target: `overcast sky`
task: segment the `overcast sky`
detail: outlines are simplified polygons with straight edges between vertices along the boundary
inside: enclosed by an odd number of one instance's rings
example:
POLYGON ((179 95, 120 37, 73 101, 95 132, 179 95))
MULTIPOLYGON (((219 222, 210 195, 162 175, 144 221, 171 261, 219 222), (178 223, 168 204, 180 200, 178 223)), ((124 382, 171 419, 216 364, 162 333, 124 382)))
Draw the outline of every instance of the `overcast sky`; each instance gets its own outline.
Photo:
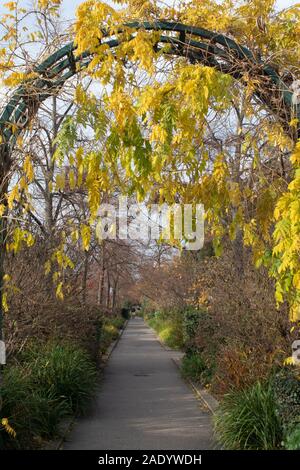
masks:
MULTIPOLYGON (((63 6, 63 15, 69 19, 71 19, 75 17, 75 12, 78 5, 84 1, 82 0, 63 0, 62 4, 63 6)), ((282 9, 299 2, 299 0, 277 0, 277 3, 278 9, 282 9)), ((4 12, 3 4, 7 2, 9 0, 0 0, 0 12, 4 12)), ((19 4, 21 7, 22 3, 26 8, 26 5, 28 5, 29 1, 27 0, 20 0, 19 4)), ((113 0, 107 0, 106 3, 111 4, 113 4, 113 0)), ((173 0, 165 0, 166 3, 173 3, 173 0)))
MULTIPOLYGON (((71 18, 75 16, 75 12, 76 8, 83 0, 63 0, 63 4, 64 14, 69 18, 71 18)), ((277 0, 277 5, 279 10, 280 9, 286 8, 291 5, 295 4, 299 2, 299 0, 277 0)), ((113 4, 113 1, 108 1, 105 3, 113 4)), ((173 4, 172 0, 169 2, 173 4)), ((168 1, 165 2, 168 3, 168 1)))

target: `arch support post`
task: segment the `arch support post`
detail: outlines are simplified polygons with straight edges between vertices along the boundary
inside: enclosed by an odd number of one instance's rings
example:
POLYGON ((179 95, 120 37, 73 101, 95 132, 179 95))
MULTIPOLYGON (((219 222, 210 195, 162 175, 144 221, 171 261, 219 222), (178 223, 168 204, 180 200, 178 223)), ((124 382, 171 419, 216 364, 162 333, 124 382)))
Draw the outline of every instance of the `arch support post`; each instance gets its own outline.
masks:
MULTIPOLYGON (((6 363, 6 353, 5 340, 3 328, 4 318, 4 308, 3 304, 4 286, 4 265, 6 249, 7 225, 7 201, 6 196, 8 189, 9 173, 11 158, 11 147, 6 143, 0 143, 0 203, 6 207, 0 217, 0 392, 3 382, 3 368, 6 363)), ((0 393, 0 412, 2 408, 2 397, 0 393)))

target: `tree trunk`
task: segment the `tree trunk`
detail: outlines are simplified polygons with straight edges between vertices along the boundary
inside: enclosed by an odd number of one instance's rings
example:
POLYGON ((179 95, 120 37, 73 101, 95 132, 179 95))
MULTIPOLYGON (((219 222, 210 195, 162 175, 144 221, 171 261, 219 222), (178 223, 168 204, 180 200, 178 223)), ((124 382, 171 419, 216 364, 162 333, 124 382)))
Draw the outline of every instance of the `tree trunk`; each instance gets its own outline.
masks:
POLYGON ((110 289, 111 287, 110 282, 110 278, 108 270, 107 273, 107 291, 106 306, 108 310, 110 306, 110 289))
POLYGON ((112 296, 112 307, 113 311, 116 305, 117 294, 118 280, 118 276, 114 281, 112 296))
POLYGON ((82 302, 84 306, 86 303, 87 286, 88 270, 88 265, 89 255, 87 251, 85 251, 84 265, 84 269, 82 283, 82 302))
POLYGON ((242 279, 244 276, 244 251, 243 236, 242 229, 238 228, 235 239, 234 239, 232 243, 234 260, 234 264, 236 272, 239 278, 242 279))
MULTIPOLYGON (((242 147, 244 140, 243 131, 242 133, 244 120, 243 105, 240 110, 236 107, 237 124, 236 135, 235 155, 233 173, 233 180, 240 188, 241 182, 241 173, 242 151, 242 147)), ((235 238, 232 243, 233 251, 234 255, 234 264, 237 274, 239 278, 243 279, 244 275, 244 251, 243 234, 242 229, 238 225, 235 238)), ((232 220, 234 220, 237 214, 237 208, 232 206, 232 220)))
POLYGON ((105 272, 104 263, 103 263, 99 272, 98 287, 98 293, 97 304, 100 306, 102 306, 103 300, 104 284, 104 280, 105 272))
POLYGON ((99 306, 102 306, 103 304, 104 285, 105 277, 105 242, 103 239, 102 244, 102 254, 101 265, 99 274, 98 285, 98 295, 97 302, 99 306))

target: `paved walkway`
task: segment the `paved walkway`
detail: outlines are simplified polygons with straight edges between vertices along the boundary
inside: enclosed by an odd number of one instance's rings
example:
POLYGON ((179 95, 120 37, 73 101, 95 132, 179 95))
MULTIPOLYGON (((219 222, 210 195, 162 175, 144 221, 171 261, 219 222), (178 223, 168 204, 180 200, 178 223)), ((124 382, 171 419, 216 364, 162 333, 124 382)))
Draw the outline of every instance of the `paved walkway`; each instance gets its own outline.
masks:
POLYGON ((172 360, 173 353, 164 349, 157 340, 152 330, 141 319, 137 318, 129 321, 128 325, 112 355, 104 372, 104 378, 99 390, 94 407, 90 414, 76 423, 63 449, 131 450, 208 449, 212 447, 211 419, 209 414, 201 408, 200 404, 190 389, 180 376, 179 372, 172 360))

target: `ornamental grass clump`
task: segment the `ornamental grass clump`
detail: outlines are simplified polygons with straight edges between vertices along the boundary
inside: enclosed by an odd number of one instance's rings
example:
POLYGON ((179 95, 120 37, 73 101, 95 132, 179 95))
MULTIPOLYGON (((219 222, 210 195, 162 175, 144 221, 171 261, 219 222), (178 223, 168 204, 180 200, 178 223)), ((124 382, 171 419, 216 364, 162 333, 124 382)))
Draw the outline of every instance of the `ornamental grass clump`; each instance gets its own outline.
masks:
POLYGON ((267 450, 276 449, 281 446, 282 438, 282 429, 276 408, 276 403, 271 385, 267 382, 262 383, 258 381, 252 386, 246 389, 237 391, 233 391, 225 395, 216 413, 214 424, 217 437, 223 448, 231 450, 267 450))
POLYGON ((95 366, 86 351, 71 343, 61 344, 53 342, 38 351, 33 351, 29 366, 31 370, 32 378, 36 389, 47 391, 52 396, 55 398, 66 400, 69 404, 72 411, 82 413, 95 390, 97 374, 95 366))

